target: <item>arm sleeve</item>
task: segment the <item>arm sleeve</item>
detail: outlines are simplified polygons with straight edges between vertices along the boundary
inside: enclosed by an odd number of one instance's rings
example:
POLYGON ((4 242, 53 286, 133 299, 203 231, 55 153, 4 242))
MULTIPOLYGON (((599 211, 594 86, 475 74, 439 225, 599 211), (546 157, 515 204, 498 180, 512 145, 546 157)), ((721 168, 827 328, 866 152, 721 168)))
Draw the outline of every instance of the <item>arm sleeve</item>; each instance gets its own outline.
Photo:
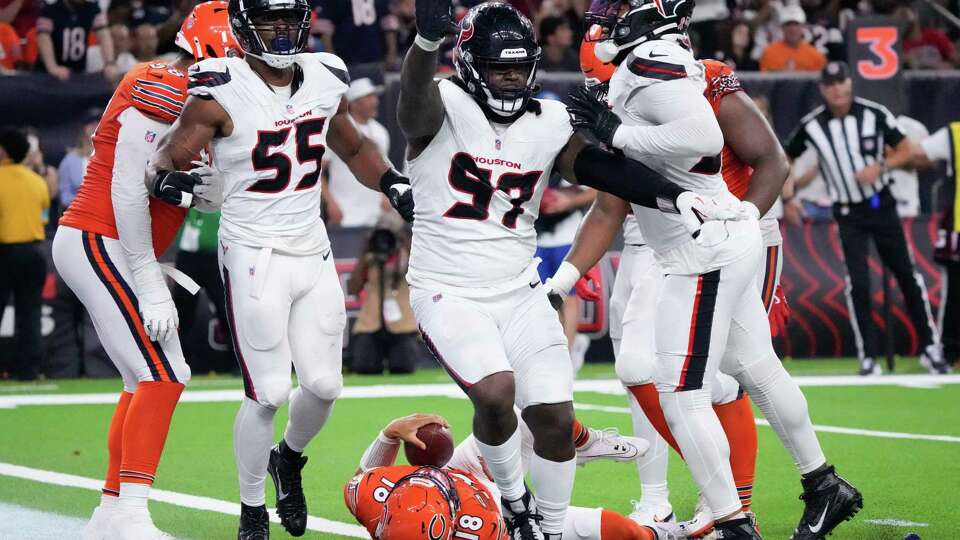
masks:
POLYGON ((882 109, 883 114, 882 127, 885 144, 891 147, 896 147, 906 136, 902 129, 900 127, 895 116, 890 111, 885 108, 882 109))
POLYGON ((138 110, 130 107, 118 116, 121 124, 116 145, 111 190, 112 200, 120 242, 135 282, 136 294, 140 297, 158 292, 161 288, 169 293, 154 251, 149 206, 149 197, 143 178, 148 159, 156 149, 156 142, 160 137, 148 137, 147 132, 162 134, 169 126, 147 117, 138 110))
POLYGON ((943 127, 932 135, 924 139, 920 143, 928 159, 933 161, 940 160, 949 160, 951 156, 951 144, 949 130, 947 127, 943 127))
POLYGON ((800 124, 795 129, 784 146, 785 152, 790 159, 794 160, 804 153, 807 147, 807 142, 805 126, 804 124, 800 124))
POLYGON ((647 126, 633 126, 621 125, 613 136, 613 147, 645 155, 656 155, 668 157, 695 157, 712 156, 720 153, 723 146, 723 136, 714 113, 707 100, 690 79, 685 78, 649 85, 638 91, 630 99, 630 103, 642 103, 646 116, 659 125, 647 126))
POLYGON ((364 453, 360 462, 360 469, 365 472, 374 468, 382 466, 390 466, 395 463, 400 447, 400 440, 387 438, 381 431, 364 453))

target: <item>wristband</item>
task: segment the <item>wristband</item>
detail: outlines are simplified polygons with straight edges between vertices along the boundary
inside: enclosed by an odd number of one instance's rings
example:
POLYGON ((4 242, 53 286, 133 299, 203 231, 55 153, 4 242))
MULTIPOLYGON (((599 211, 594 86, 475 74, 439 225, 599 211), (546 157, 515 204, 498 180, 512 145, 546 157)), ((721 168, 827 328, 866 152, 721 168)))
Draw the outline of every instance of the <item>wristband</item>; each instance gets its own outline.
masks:
POLYGON ((429 52, 434 52, 438 50, 443 40, 439 40, 435 41, 427 39, 419 34, 417 34, 414 39, 414 43, 423 50, 429 52))
POLYGON ((410 185, 409 179, 401 175, 395 169, 391 168, 384 172, 379 181, 380 189, 382 193, 389 196, 389 191, 392 186, 396 184, 403 184, 410 185))
POLYGON ((549 279, 550 285, 554 286, 558 290, 565 294, 572 289, 581 276, 581 273, 577 267, 568 261, 563 261, 553 276, 549 279))

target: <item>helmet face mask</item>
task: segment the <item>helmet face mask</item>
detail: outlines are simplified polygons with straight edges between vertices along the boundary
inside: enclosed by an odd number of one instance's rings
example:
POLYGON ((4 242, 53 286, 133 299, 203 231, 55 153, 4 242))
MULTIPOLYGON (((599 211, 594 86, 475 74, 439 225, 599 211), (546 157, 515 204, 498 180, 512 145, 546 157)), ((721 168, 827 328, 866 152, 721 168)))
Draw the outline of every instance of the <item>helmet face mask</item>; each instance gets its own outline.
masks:
POLYGON ((536 89, 536 74, 541 54, 540 46, 536 43, 531 22, 510 5, 497 2, 487 2, 471 9, 461 23, 461 30, 455 50, 454 63, 459 77, 476 100, 487 110, 501 117, 511 117, 523 112, 536 89))
POLYGON ((262 60, 270 67, 282 69, 292 65, 297 55, 305 51, 309 37, 310 19, 310 10, 306 0, 230 0, 230 23, 240 45, 246 54, 262 60))

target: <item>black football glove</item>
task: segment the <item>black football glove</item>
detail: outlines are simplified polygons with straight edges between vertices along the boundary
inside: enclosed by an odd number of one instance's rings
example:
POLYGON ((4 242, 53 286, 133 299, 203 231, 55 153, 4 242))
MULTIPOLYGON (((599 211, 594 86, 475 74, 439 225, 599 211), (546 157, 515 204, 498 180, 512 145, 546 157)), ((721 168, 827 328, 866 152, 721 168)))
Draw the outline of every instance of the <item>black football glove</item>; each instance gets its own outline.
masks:
POLYGON ((415 10, 417 33, 429 41, 441 41, 445 36, 459 33, 459 27, 454 21, 452 0, 415 0, 415 10))
POLYGON ((401 175, 393 169, 388 169, 381 178, 380 183, 381 190, 387 197, 391 205, 407 223, 413 222, 414 218, 414 201, 409 179, 401 175))
POLYGON ((195 186, 202 183, 202 179, 199 174, 179 171, 159 170, 155 179, 151 192, 153 196, 169 204, 183 208, 191 208, 193 201, 193 190, 195 186))
POLYGON ((584 86, 580 87, 569 95, 571 104, 567 108, 571 123, 574 128, 587 129, 608 146, 612 147, 614 135, 621 124, 621 120, 610 110, 606 103, 596 97, 592 91, 584 86))

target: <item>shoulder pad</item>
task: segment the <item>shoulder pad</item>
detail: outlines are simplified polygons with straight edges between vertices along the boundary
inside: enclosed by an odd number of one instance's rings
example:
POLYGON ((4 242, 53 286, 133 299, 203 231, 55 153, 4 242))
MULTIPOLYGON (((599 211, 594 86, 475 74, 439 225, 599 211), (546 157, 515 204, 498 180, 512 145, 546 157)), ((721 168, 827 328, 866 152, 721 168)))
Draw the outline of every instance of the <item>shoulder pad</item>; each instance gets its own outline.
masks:
POLYGON ((173 123, 180 115, 187 93, 187 78, 183 72, 167 64, 158 62, 143 64, 132 70, 126 81, 130 86, 130 97, 132 105, 146 115, 166 123, 173 123))
POLYGON ((694 61, 691 53, 676 43, 662 40, 655 40, 641 44, 636 48, 629 59, 629 71, 634 75, 642 78, 651 79, 651 82, 681 79, 690 75, 688 65, 694 61))
POLYGON ((347 67, 342 59, 338 56, 334 54, 324 52, 312 54, 320 63, 344 84, 349 84, 351 79, 347 67))
POLYGON ((209 58, 193 65, 189 68, 189 80, 188 87, 193 95, 195 89, 199 91, 195 93, 206 93, 201 90, 224 85, 231 81, 230 67, 230 63, 235 60, 243 61, 242 59, 232 58, 209 58))

